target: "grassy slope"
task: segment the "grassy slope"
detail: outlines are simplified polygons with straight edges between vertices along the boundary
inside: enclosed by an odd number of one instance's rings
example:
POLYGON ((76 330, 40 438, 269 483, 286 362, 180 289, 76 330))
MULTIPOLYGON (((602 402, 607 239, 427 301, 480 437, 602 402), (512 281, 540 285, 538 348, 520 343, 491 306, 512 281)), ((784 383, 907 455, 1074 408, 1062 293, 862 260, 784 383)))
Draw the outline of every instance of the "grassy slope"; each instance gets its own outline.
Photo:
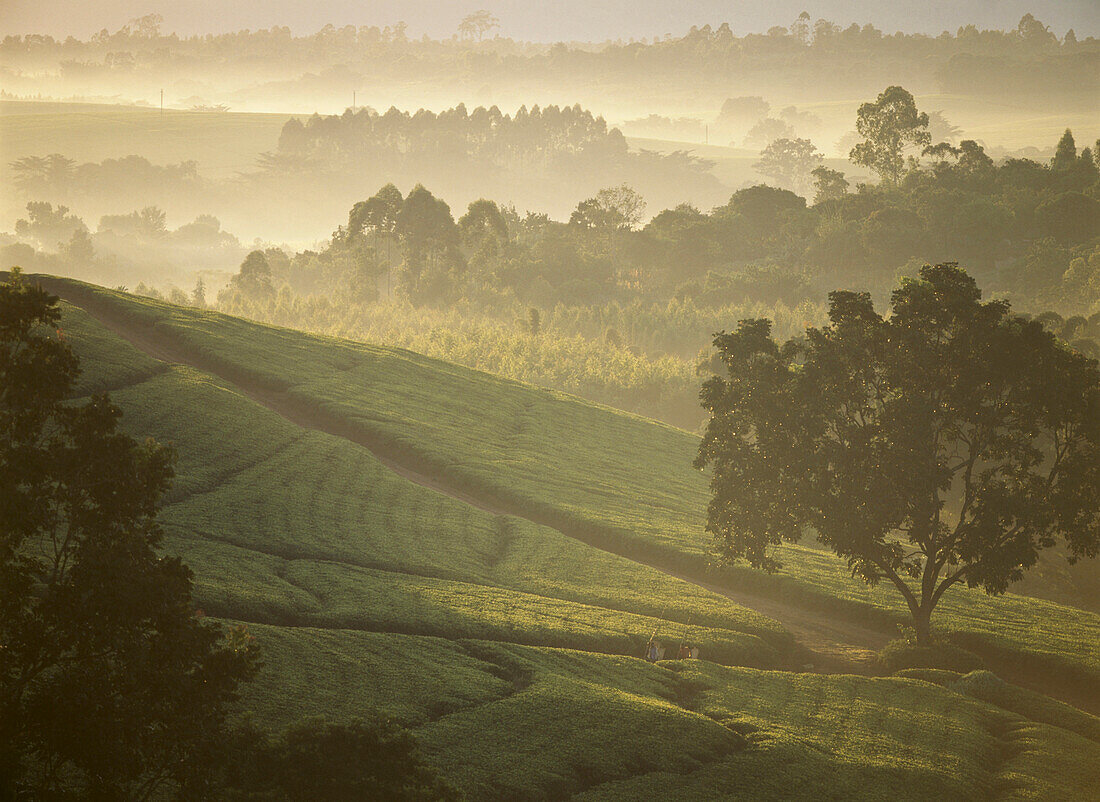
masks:
POLYGON ((674 793, 677 798, 706 799, 710 798, 812 800, 823 799, 1072 799, 1100 778, 1100 744, 1068 730, 1035 721, 922 682, 897 678, 872 679, 852 676, 825 676, 739 670, 691 662, 672 666, 682 680, 699 689, 692 708, 728 728, 746 734, 749 749, 684 776, 663 772, 597 787, 580 799, 637 799, 641 793, 674 793), (807 782, 807 777, 827 777, 826 791, 814 782, 807 782))
POLYGON ((387 711, 415 729, 431 760, 473 798, 559 798, 581 792, 587 799, 631 799, 660 788, 687 799, 744 798, 899 797, 985 798, 989 788, 1029 797, 1084 797, 1100 778, 1099 747, 1074 731, 1027 719, 925 682, 784 674, 695 663, 654 666, 622 656, 549 648, 561 644, 604 652, 637 648, 655 614, 679 623, 736 659, 747 641, 750 657, 784 641, 774 624, 723 599, 525 522, 488 515, 404 481, 380 467, 366 452, 337 438, 298 429, 205 375, 155 362, 105 331, 79 310, 66 306, 64 327, 86 367, 80 391, 111 390, 130 430, 176 442, 179 477, 163 516, 172 548, 196 569, 199 601, 224 617, 248 621, 265 649, 266 667, 242 702, 264 726, 279 726, 318 712, 342 719, 387 711), (596 590, 596 576, 615 581, 596 590))
MULTIPOLYGON (((708 562, 702 516, 707 496, 705 477, 691 468, 697 438, 683 431, 577 400, 562 394, 493 377, 410 353, 268 327, 212 313, 204 313, 96 289, 96 297, 122 315, 156 328, 157 333, 221 365, 225 372, 284 393, 376 439, 380 447, 438 473, 453 482, 578 535, 701 576, 708 562)), ((1088 682, 1100 678, 1100 616, 1044 601, 1011 595, 994 599, 961 588, 945 595, 937 613, 939 626, 986 656, 1027 660, 1036 667, 1060 669, 1088 682)), ((906 621, 903 603, 887 588, 870 589, 854 581, 829 553, 794 545, 780 550, 787 568, 774 578, 744 569, 727 570, 724 581, 805 604, 831 606, 841 614, 888 626, 906 621)))
POLYGON ((474 799, 504 798, 551 799, 577 794, 584 800, 631 800, 666 791, 679 799, 1056 799, 1085 798, 1100 776, 1100 743, 1094 735, 1100 720, 1072 710, 1077 719, 1059 721, 1047 715, 1050 699, 1028 710, 1015 710, 1011 699, 985 704, 967 694, 915 679, 809 675, 724 667, 699 661, 653 665, 623 657, 515 645, 344 631, 253 626, 269 656, 266 683, 246 697, 262 725, 282 725, 323 705, 341 719, 370 715, 376 703, 414 729, 432 762, 474 799))
POLYGON ((156 164, 171 164, 196 159, 201 175, 211 178, 227 178, 253 168, 261 151, 274 150, 282 126, 291 115, 228 112, 218 113, 168 110, 95 104, 73 104, 0 102, 0 129, 2 133, 4 164, 0 169, 0 176, 9 176, 7 163, 23 156, 59 153, 83 163, 137 154, 156 164))
POLYGON ((130 430, 177 444, 179 475, 162 515, 169 549, 181 552, 196 571, 199 601, 209 613, 257 622, 497 639, 638 654, 654 628, 692 635, 715 660, 775 666, 791 639, 776 623, 719 596, 624 559, 598 551, 528 521, 493 516, 396 476, 361 447, 322 433, 304 431, 204 375, 180 366, 166 369, 103 330, 80 310, 69 308, 64 324, 86 366, 97 366, 82 381, 81 392, 110 388, 130 430), (591 580, 603 574, 613 579, 601 585, 591 580))

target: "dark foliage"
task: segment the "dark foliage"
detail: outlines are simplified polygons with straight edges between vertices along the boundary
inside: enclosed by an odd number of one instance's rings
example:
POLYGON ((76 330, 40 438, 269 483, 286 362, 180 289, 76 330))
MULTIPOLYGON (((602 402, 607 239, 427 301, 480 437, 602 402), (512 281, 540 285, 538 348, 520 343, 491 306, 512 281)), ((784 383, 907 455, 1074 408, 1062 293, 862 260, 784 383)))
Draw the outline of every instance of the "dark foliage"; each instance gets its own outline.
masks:
POLYGON ((252 676, 257 652, 245 630, 224 631, 195 612, 191 601, 191 572, 178 558, 156 554, 162 535, 155 515, 172 475, 170 450, 151 441, 139 443, 118 430, 119 411, 104 394, 80 404, 68 401, 79 366, 63 336, 57 299, 17 274, 0 288, 0 797, 23 793, 36 798, 147 799, 170 788, 198 794, 206 786, 225 732, 224 718, 238 683, 252 676))
POLYGON ((253 728, 238 729, 227 748, 226 770, 221 780, 221 797, 229 802, 310 802, 321 799, 333 802, 355 802, 372 799, 400 802, 427 802, 457 800, 459 796, 423 764, 421 755, 410 733, 389 720, 372 723, 357 721, 345 725, 312 718, 292 727, 274 739, 253 728))
POLYGON ((909 605, 919 646, 929 645, 931 613, 945 592, 958 582, 999 595, 1036 563, 1040 551, 1061 541, 1071 559, 1095 556, 1100 548, 1100 374, 1096 362, 1061 346, 1040 323, 1011 315, 1006 302, 982 302, 974 280, 953 264, 922 268, 919 281, 908 281, 893 293, 890 317, 877 314, 867 293, 838 291, 830 294, 829 325, 781 345, 771 338, 769 320, 742 320, 736 331, 714 338, 722 370, 704 383, 700 398, 711 417, 695 465, 714 468, 707 527, 723 556, 769 570, 780 567, 771 549, 781 543, 798 541, 807 528, 848 563, 853 574, 872 585, 887 579, 909 605))

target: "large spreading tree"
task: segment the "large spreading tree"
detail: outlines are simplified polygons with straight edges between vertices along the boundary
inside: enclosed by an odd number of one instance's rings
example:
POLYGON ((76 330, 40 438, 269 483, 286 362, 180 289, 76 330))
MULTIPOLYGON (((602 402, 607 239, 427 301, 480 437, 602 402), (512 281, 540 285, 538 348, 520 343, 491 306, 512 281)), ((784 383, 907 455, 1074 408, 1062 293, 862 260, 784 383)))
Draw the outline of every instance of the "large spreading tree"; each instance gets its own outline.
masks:
POLYGON ((960 583, 999 595, 1036 563, 1040 551, 1061 543, 1070 559, 1096 556, 1100 542, 1100 373, 1095 362, 1062 345, 1037 322, 1013 315, 1004 301, 983 302, 974 280, 954 264, 927 266, 893 293, 889 316, 877 314, 867 293, 840 291, 830 293, 830 324, 780 345, 771 337, 769 320, 742 320, 736 331, 715 336, 720 371, 704 383, 700 398, 711 416, 695 465, 714 468, 707 526, 723 556, 773 571, 779 567, 773 547, 800 539, 807 530, 847 562, 853 574, 873 585, 885 579, 906 599, 919 644, 931 642, 930 616, 946 591, 960 583))
POLYGON ((157 553, 162 534, 155 515, 172 475, 170 451, 152 441, 138 442, 118 429, 119 411, 104 394, 84 401, 73 401, 78 361, 61 333, 58 299, 16 275, 0 287, 0 798, 145 800, 173 788, 190 798, 204 798, 226 736, 226 713, 238 685, 255 671, 257 651, 244 630, 227 632, 195 612, 191 597, 192 573, 178 558, 157 553))

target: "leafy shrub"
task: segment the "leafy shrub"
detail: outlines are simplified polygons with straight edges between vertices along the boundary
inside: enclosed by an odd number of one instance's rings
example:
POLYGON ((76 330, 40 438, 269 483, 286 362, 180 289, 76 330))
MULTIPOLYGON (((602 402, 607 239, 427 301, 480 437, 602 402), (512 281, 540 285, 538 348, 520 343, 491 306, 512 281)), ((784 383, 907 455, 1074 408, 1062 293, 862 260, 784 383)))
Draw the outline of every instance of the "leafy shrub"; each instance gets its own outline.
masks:
POLYGON ((958 672, 941 669, 925 668, 909 668, 894 672, 894 676, 903 678, 920 680, 938 685, 945 686, 950 682, 958 680, 962 675, 958 672))
POLYGON ((889 642, 878 654, 878 662, 883 668, 891 673, 906 669, 935 669, 953 671, 963 674, 983 668, 983 664, 980 658, 971 652, 950 644, 938 643, 930 647, 916 646, 903 638, 889 642))
POLYGON ((1068 730, 1100 743, 1100 718, 1081 711, 1073 707, 1038 693, 1007 683, 991 672, 984 670, 977 670, 969 673, 945 685, 950 689, 998 706, 1032 720, 1068 730))

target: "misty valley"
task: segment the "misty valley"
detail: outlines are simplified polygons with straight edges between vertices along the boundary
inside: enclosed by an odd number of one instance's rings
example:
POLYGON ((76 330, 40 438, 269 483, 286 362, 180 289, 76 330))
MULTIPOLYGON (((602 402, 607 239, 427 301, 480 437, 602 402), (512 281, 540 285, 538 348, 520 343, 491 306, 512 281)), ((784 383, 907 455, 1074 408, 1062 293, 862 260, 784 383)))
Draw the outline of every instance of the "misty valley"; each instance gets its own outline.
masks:
POLYGON ((609 27, 569 40, 545 17, 510 6, 476 11, 437 0, 408 4, 409 23, 340 3, 296 11, 187 2, 136 16, 105 1, 64 20, 16 2, 0 22, 0 800, 1075 800, 1093 797, 1100 775, 1100 18, 1087 2, 1056 10, 925 9, 891 33, 899 10, 858 3, 854 21, 750 3, 752 19, 704 20, 691 10, 592 3, 609 27))

